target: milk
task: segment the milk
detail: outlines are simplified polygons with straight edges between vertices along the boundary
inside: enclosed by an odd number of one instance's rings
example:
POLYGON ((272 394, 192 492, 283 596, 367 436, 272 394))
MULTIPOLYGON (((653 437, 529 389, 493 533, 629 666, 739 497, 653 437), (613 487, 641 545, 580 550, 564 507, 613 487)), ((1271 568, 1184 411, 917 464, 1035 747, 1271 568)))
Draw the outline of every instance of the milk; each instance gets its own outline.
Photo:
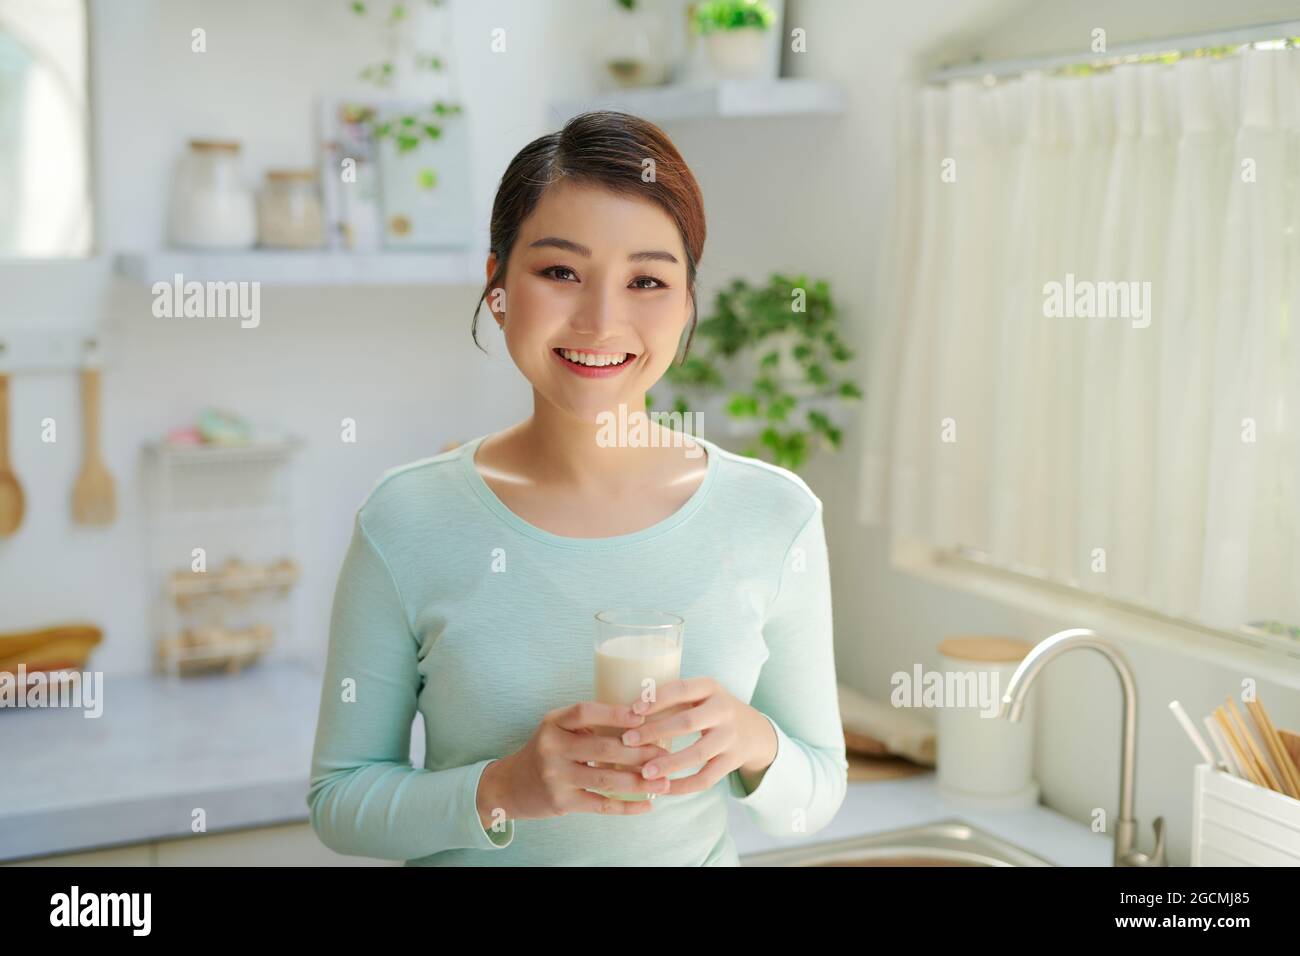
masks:
MULTIPOLYGON (((682 647, 680 641, 666 635, 652 634, 629 634, 608 638, 595 649, 595 700, 605 703, 631 705, 642 698, 644 681, 652 680, 655 695, 664 684, 679 679, 682 647)), ((646 800, 646 794, 632 793, 610 793, 593 789, 601 795, 624 800, 646 800)), ((620 737, 629 728, 594 727, 596 735, 620 737)), ((595 762, 594 767, 618 767, 618 765, 595 762)), ((655 742, 671 750, 671 741, 661 741, 655 742)), ((657 712, 646 719, 658 719, 662 714, 657 712)), ((650 743, 642 740, 637 746, 650 743)))

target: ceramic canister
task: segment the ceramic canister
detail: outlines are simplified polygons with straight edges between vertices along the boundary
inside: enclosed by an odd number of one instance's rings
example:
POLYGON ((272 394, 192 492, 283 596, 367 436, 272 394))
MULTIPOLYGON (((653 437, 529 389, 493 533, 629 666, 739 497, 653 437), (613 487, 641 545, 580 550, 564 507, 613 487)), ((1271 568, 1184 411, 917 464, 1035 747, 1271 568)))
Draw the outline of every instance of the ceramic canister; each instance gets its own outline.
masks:
POLYGON ((1032 777, 1033 751, 1033 697, 1037 690, 1032 688, 1017 722, 998 715, 1002 697, 1018 664, 1033 646, 1029 642, 1004 636, 959 636, 946 639, 938 646, 946 691, 937 710, 937 781, 942 796, 990 808, 1013 808, 1036 805, 1039 789, 1032 777))

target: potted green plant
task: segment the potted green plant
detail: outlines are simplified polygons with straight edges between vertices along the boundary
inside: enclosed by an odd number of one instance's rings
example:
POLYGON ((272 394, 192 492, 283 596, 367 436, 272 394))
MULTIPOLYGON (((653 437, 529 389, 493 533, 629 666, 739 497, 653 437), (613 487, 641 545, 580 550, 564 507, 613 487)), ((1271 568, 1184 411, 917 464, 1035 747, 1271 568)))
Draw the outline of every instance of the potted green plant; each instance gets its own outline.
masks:
POLYGON ((761 70, 767 43, 767 35, 775 20, 775 11, 762 0, 711 0, 699 5, 692 23, 696 32, 704 36, 709 59, 714 73, 718 78, 737 79, 751 79, 761 70))
MULTIPOLYGON (((348 6, 359 17, 374 16, 390 48, 389 59, 367 66, 358 77, 384 91, 395 89, 413 99, 421 99, 435 87, 425 83, 446 70, 446 63, 438 51, 420 45, 436 35, 438 23, 434 17, 446 5, 446 0, 389 0, 386 14, 380 11, 378 0, 348 0, 348 6)), ((371 129, 376 140, 392 139, 398 153, 408 153, 419 148, 424 141, 437 141, 443 136, 445 122, 462 113, 463 109, 459 103, 436 98, 425 108, 418 111, 401 110, 395 115, 382 116, 375 108, 361 103, 351 106, 353 116, 371 129)), ((433 189, 438 181, 437 171, 427 167, 419 170, 416 181, 421 189, 433 189)))
MULTIPOLYGON (((673 390, 672 412, 684 413, 720 406, 733 435, 752 438, 743 453, 752 457, 768 457, 773 463, 797 471, 819 445, 837 448, 841 445, 844 403, 862 398, 857 384, 839 373, 854 354, 839 337, 837 313, 826 281, 773 274, 766 285, 753 286, 739 277, 717 293, 712 313, 698 322, 691 354, 682 365, 671 365, 663 379, 673 390)), ((653 408, 653 395, 647 395, 647 408, 653 408)))

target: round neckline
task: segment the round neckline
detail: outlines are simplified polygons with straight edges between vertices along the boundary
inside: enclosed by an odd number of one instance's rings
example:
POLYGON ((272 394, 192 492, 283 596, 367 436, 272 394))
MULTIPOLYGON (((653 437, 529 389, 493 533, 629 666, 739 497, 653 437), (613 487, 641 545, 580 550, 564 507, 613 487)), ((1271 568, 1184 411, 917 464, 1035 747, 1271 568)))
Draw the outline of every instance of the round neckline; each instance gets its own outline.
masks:
POLYGON ((471 487, 487 507, 508 525, 523 534, 553 546, 581 550, 597 550, 613 548, 645 541, 666 533, 684 522, 700 508, 715 482, 720 462, 720 455, 716 445, 700 436, 688 436, 704 448, 707 458, 705 477, 690 498, 671 515, 643 529, 619 535, 590 538, 573 537, 555 534, 531 524, 509 509, 489 486, 474 464, 474 459, 479 446, 490 435, 481 435, 462 446, 461 466, 471 487))

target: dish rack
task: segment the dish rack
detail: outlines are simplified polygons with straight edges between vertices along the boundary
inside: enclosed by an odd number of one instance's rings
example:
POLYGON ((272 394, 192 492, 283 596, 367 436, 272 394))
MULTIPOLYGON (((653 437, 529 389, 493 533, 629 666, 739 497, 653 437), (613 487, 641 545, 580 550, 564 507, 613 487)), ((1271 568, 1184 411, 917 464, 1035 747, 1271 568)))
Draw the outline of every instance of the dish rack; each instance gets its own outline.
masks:
POLYGON ((301 443, 291 438, 234 445, 189 446, 158 442, 147 444, 151 593, 155 594, 155 669, 173 677, 222 670, 234 673, 264 657, 296 655, 292 592, 301 572, 292 555, 291 459, 301 443))
POLYGON ((1300 866, 1300 801, 1249 781, 1218 770, 1205 762, 1195 767, 1191 866, 1300 866))

